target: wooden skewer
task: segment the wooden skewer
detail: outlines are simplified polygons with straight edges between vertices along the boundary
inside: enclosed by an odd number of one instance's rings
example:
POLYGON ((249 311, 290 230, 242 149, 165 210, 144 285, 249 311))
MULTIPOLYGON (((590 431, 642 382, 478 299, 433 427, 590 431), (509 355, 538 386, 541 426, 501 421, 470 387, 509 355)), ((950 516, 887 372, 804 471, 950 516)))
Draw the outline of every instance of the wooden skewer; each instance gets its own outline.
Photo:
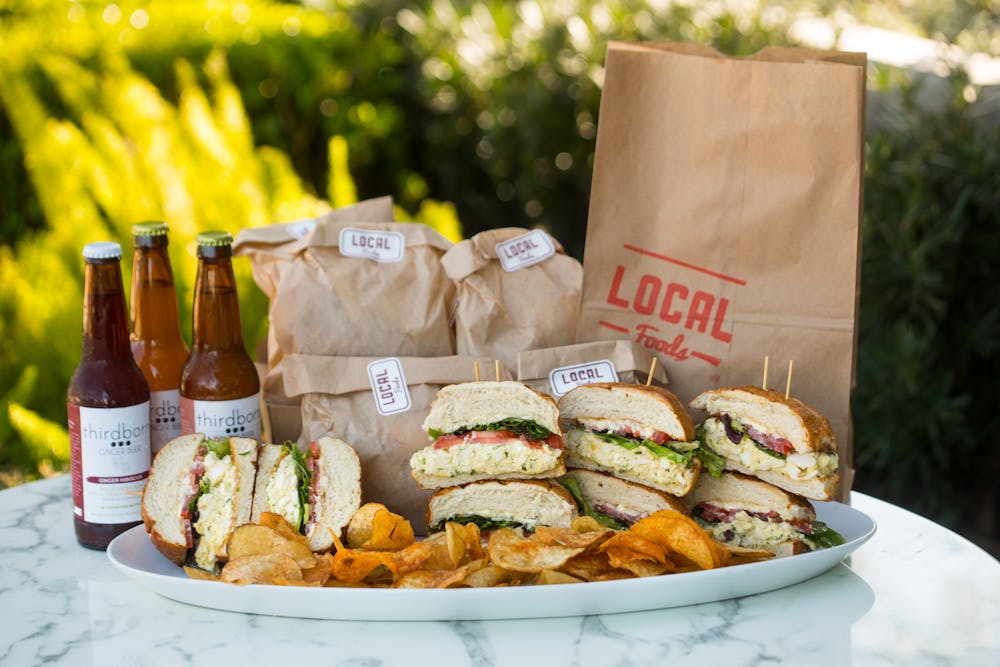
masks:
POLYGON ((769 356, 765 354, 763 375, 762 384, 762 389, 767 390, 768 371, 769 365, 769 356))
POLYGON ((790 389, 792 381, 792 376, 793 370, 794 360, 790 360, 789 362, 787 379, 785 397, 786 401, 790 395, 790 389))
POLYGON ((500 365, 500 361, 497 359, 493 361, 495 361, 495 373, 496 381, 499 382, 501 381, 500 365))
POLYGON ((480 373, 478 361, 474 361, 475 381, 478 382, 480 381, 480 373))
POLYGON ((646 386, 651 386, 653 379, 654 373, 657 363, 657 357, 654 356, 652 360, 649 372, 647 379, 646 386))
POLYGON ((124 493, 128 495, 137 496, 141 496, 143 493, 143 491, 135 490, 125 490, 124 493))

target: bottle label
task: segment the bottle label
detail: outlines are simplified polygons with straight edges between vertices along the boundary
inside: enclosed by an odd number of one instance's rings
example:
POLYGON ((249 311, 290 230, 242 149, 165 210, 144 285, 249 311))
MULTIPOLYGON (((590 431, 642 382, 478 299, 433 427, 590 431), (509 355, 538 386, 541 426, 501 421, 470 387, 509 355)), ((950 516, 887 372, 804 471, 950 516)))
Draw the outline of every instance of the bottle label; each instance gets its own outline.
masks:
POLYGON ((210 438, 237 437, 245 437, 259 439, 261 434, 261 413, 259 392, 245 398, 216 401, 190 399, 182 396, 180 400, 181 420, 181 429, 184 434, 201 433, 210 438))
POLYGON ((141 521, 141 493, 149 471, 151 458, 150 435, 150 401, 135 405, 119 408, 91 408, 67 404, 70 440, 74 514, 88 523, 119 524, 141 521))
POLYGON ((555 254, 556 250, 550 238, 540 230, 534 230, 527 233, 496 244, 495 250, 503 269, 509 273, 542 262, 555 254))
POLYGON ((405 248, 405 239, 402 233, 366 230, 347 227, 341 230, 339 237, 339 245, 341 253, 345 256, 372 259, 378 262, 385 263, 399 262, 403 259, 405 248))
POLYGON ((550 388, 554 397, 560 397, 576 387, 592 383, 615 383, 620 380, 613 364, 610 360, 605 359, 581 364, 556 368, 551 371, 549 377, 550 388))
POLYGON ((405 412, 411 408, 411 400, 401 362, 396 358, 386 358, 370 362, 367 369, 377 410, 380 414, 385 416, 405 412))
POLYGON ((152 451, 154 455, 169 441, 181 435, 180 394, 178 389, 171 390, 155 391, 151 392, 150 411, 151 443, 152 451))

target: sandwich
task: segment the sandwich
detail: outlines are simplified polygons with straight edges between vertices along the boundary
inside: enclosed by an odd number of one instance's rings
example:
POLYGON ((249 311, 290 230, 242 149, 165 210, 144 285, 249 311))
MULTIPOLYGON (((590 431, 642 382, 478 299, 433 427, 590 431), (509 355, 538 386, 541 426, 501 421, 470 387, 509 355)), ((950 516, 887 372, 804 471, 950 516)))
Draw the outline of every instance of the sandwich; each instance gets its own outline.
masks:
POLYGON ((843 537, 816 519, 814 508, 807 500, 749 476, 732 472, 724 472, 718 479, 708 475, 700 477, 692 492, 683 499, 692 517, 716 540, 737 547, 769 550, 777 556, 786 556, 844 543, 843 537))
POLYGON ((569 527, 574 518, 578 517, 577 507, 571 495, 557 483, 546 480, 518 480, 496 481, 491 480, 470 483, 463 486, 442 489, 433 494, 429 500, 427 511, 427 523, 431 531, 442 530, 446 522, 475 523, 484 531, 502 528, 518 528, 531 533, 539 526, 569 527))
POLYGON ((696 481, 703 463, 692 420, 678 399, 667 390, 653 386, 618 383, 598 383, 579 386, 564 395, 558 404, 566 435, 566 464, 570 467, 610 473, 617 477, 677 496, 685 495, 696 481))
POLYGON ((264 511, 280 514, 302 534, 306 536, 313 551, 327 551, 333 545, 333 534, 340 535, 360 506, 361 494, 361 467, 358 455, 345 441, 330 437, 325 437, 311 443, 304 453, 294 443, 276 444, 262 444, 259 451, 257 474, 250 521, 257 522, 264 511))
POLYGON ((690 406, 707 412, 708 416, 698 428, 698 437, 703 447, 723 457, 725 469, 748 474, 795 494, 816 500, 828 500, 834 497, 839 482, 837 444, 828 420, 808 405, 794 398, 787 398, 779 392, 747 387, 717 389, 704 392, 691 401, 690 406))
POLYGON ((483 381, 445 386, 439 391, 423 424, 433 443, 414 453, 410 460, 411 474, 422 488, 431 489, 450 487, 488 479, 531 479, 556 477, 566 472, 562 461, 563 443, 556 404, 551 398, 521 383, 512 381, 492 382, 483 381))
POLYGON ((157 453, 143 491, 141 507, 143 522, 154 546, 171 561, 179 565, 185 563, 192 548, 195 565, 206 570, 214 570, 219 560, 227 560, 227 544, 229 536, 236 527, 250 520, 258 449, 256 440, 240 437, 209 439, 200 433, 177 437, 168 443, 157 453))
POLYGON ((581 515, 590 516, 606 527, 618 530, 624 530, 644 517, 661 510, 671 510, 687 514, 686 506, 677 498, 664 492, 616 477, 610 474, 591 470, 570 468, 565 475, 556 480, 568 490, 575 500, 581 515))

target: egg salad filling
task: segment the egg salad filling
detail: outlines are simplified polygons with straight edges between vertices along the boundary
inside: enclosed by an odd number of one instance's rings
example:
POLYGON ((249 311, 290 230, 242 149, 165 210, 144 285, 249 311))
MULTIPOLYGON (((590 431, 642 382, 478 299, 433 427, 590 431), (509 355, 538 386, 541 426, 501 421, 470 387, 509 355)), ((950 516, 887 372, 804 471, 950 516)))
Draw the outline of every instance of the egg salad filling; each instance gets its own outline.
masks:
POLYGON ((725 458, 737 460, 751 470, 768 470, 777 471, 795 480, 806 481, 819 477, 827 477, 836 472, 838 464, 838 455, 832 452, 778 454, 760 445, 744 433, 738 443, 734 443, 727 434, 725 426, 718 418, 710 417, 699 427, 698 436, 704 445, 725 458))
POLYGON ((504 442, 493 444, 477 443, 457 444, 444 449, 436 449, 432 446, 420 450, 413 454, 410 461, 411 468, 421 474, 448 478, 469 474, 473 475, 486 472, 495 475, 511 473, 540 474, 558 467, 561 450, 551 448, 547 445, 529 446, 519 439, 513 438, 504 442))
POLYGON ((573 458, 585 459, 619 475, 626 475, 657 486, 673 493, 682 493, 687 487, 696 469, 688 465, 692 457, 691 453, 684 455, 666 447, 653 445, 656 449, 633 440, 621 439, 629 442, 610 441, 606 438, 612 434, 597 434, 578 428, 570 428, 566 437, 567 454, 571 466, 573 458))
POLYGON ((695 519, 715 540, 742 547, 753 548, 793 541, 805 541, 811 548, 815 548, 808 540, 805 534, 797 530, 790 524, 784 522, 763 520, 752 516, 745 511, 738 511, 730 522, 710 522, 699 518, 695 519))
POLYGON ((279 514, 294 526, 299 522, 300 508, 298 489, 299 481, 296 472, 294 458, 286 455, 280 461, 268 480, 267 487, 267 503, 268 511, 279 514))
POLYGON ((215 570, 217 559, 233 526, 235 515, 235 500, 237 481, 237 469, 228 450, 228 441, 213 441, 207 444, 209 448, 204 459, 205 472, 200 483, 201 492, 196 501, 198 519, 193 528, 199 536, 195 550, 195 561, 198 566, 206 570, 215 570), (217 445, 221 442, 224 444, 224 448, 217 445))

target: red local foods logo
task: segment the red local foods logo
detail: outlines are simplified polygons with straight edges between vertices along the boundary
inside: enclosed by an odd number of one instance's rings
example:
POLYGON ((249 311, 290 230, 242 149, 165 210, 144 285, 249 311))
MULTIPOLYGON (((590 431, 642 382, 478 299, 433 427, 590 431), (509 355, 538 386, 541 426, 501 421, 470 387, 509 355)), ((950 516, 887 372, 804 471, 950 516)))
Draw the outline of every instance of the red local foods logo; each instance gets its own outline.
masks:
MULTIPOLYGON (((684 332, 671 336, 668 329, 679 326, 689 331, 708 334, 714 339, 727 344, 732 341, 732 332, 725 330, 725 319, 730 303, 729 299, 702 289, 696 289, 679 281, 667 281, 653 274, 643 273, 637 276, 624 265, 617 265, 606 300, 608 305, 645 316, 654 316, 669 327, 666 331, 655 323, 641 323, 634 330, 603 320, 598 324, 616 331, 635 335, 635 341, 649 348, 680 360, 694 357, 718 367, 722 359, 689 347, 684 332)), ((625 244, 624 249, 655 258, 692 271, 704 274, 742 286, 747 284, 743 280, 651 251, 625 244)))

